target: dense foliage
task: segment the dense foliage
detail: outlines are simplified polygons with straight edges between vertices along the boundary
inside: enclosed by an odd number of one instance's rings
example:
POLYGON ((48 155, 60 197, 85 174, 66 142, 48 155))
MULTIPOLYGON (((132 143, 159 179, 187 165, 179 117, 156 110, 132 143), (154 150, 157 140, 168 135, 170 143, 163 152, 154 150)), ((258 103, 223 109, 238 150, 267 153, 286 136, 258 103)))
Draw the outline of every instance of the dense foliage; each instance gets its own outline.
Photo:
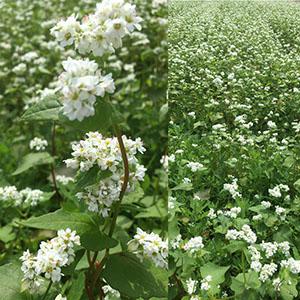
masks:
POLYGON ((300 81, 300 4, 283 1, 172 1, 169 8, 169 101, 171 120, 169 131, 169 184, 172 191, 169 201, 170 275, 170 299, 271 299, 299 299, 300 284, 299 280, 300 266, 299 211, 300 187, 299 183, 300 81))
MULTIPOLYGON (((167 82, 166 1, 135 0, 137 17, 135 21, 143 28, 128 26, 135 11, 130 5, 124 6, 126 18, 101 24, 97 30, 107 27, 107 38, 111 37, 120 26, 128 22, 122 34, 123 44, 117 46, 117 40, 112 38, 115 53, 80 53, 71 43, 72 33, 85 29, 84 34, 89 34, 95 24, 86 25, 87 19, 105 22, 105 14, 94 17, 95 8, 101 10, 100 1, 88 0, 77 1, 67 0, 42 1, 38 0, 5 0, 0 2, 0 127, 0 205, 1 209, 0 248, 0 297, 7 300, 32 299, 101 299, 166 298, 166 276, 165 272, 167 220, 167 176, 162 164, 167 148, 167 109, 165 97, 167 82), (65 113, 65 103, 70 100, 70 95, 75 96, 71 100, 92 102, 94 107, 90 107, 90 114, 76 120, 65 113), (53 28, 66 20, 65 28, 56 30, 70 30, 65 34, 59 37, 53 28), (72 23, 68 18, 73 15, 78 20, 72 23), (126 171, 131 172, 126 180, 126 171), (62 39, 66 39, 67 43, 63 45, 62 39), (111 78, 104 75, 111 74, 111 78)), ((104 1, 104 9, 117 9, 124 1, 104 1)), ((81 113, 87 107, 78 106, 81 113)))

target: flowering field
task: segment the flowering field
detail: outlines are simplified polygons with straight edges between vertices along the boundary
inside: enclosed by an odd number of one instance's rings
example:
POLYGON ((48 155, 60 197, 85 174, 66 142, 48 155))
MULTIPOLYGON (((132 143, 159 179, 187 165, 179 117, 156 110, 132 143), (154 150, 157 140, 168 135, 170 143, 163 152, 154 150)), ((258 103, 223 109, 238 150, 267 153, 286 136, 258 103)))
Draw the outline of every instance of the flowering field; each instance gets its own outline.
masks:
POLYGON ((300 299, 299 275, 300 271, 300 225, 299 221, 300 195, 300 162, 299 158, 300 124, 300 4, 284 1, 172 1, 169 8, 169 103, 171 119, 169 130, 169 184, 171 191, 169 202, 170 276, 170 299, 281 299, 285 300, 300 299))
POLYGON ((0 299, 6 300, 167 299, 167 180, 165 156, 167 149, 167 107, 165 103, 167 82, 166 1, 81 0, 2 0, 0 4, 0 174, 0 299))

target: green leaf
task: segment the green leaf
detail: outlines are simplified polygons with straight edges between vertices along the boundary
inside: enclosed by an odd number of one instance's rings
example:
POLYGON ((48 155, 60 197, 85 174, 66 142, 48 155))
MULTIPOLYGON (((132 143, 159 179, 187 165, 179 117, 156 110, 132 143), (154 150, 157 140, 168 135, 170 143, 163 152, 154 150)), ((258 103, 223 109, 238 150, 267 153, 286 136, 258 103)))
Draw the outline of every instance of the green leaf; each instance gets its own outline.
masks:
POLYGON ((98 230, 99 231, 92 231, 84 233, 81 237, 81 243, 84 248, 88 250, 95 251, 100 251, 109 248, 113 248, 117 246, 118 245, 118 241, 110 237, 103 233, 98 230))
POLYGON ((33 167, 40 165, 50 164, 54 162, 54 159, 49 153, 45 152, 42 152, 38 153, 31 153, 27 155, 22 159, 20 164, 13 174, 11 175, 18 175, 24 172, 33 167))
POLYGON ((100 170, 98 166, 95 166, 93 167, 87 171, 80 174, 76 183, 76 187, 75 191, 83 190, 86 187, 93 184, 94 183, 96 178, 97 178, 98 173, 100 170))
POLYGON ((25 221, 20 223, 24 225, 24 226, 41 229, 56 230, 64 229, 69 228, 72 230, 76 230, 78 234, 82 234, 86 232, 93 231, 97 231, 98 227, 97 225, 88 214, 83 213, 71 212, 60 209, 54 212, 44 215, 37 217, 33 217, 25 221))
POLYGON ((83 272, 80 272, 78 276, 75 281, 73 281, 72 285, 68 294, 68 299, 76 300, 80 300, 85 288, 84 281, 85 283, 85 277, 83 272))
POLYGON ((235 278, 232 279, 232 283, 230 287, 235 293, 236 295, 241 294, 246 290, 248 289, 252 289, 257 290, 260 286, 261 284, 258 277, 258 273, 257 273, 253 271, 248 271, 250 272, 245 273, 245 284, 244 281, 244 277, 243 273, 238 274, 235 278))
POLYGON ((298 179, 295 183, 294 181, 294 186, 299 192, 300 190, 300 179, 298 179))
POLYGON ((16 263, 10 263, 4 265, 0 267, 0 294, 1 299, 10 300, 22 300, 26 299, 26 297, 20 293, 21 289, 21 280, 23 276, 20 264, 16 263))
POLYGON ((216 265, 213 263, 209 262, 202 267, 200 269, 202 277, 205 278, 205 277, 210 275, 212 278, 211 283, 210 281, 211 289, 211 290, 214 294, 218 292, 219 290, 219 285, 224 282, 225 278, 225 274, 228 270, 231 267, 229 266, 220 266, 216 265))
POLYGON ((167 216, 167 210, 164 203, 161 201, 155 205, 154 205, 139 213, 134 217, 136 218, 163 218, 167 216))
POLYGON ((182 183, 173 188, 171 190, 175 191, 178 190, 189 191, 193 189, 193 187, 192 183, 182 183))
POLYGON ((26 112, 22 115, 21 120, 26 121, 47 121, 51 120, 55 121, 59 120, 59 112, 61 109, 61 105, 59 101, 57 100, 57 96, 47 96, 39 102, 35 104, 26 110, 26 112))
POLYGON ((117 253, 119 254, 114 254, 109 257, 104 271, 103 276, 110 286, 117 290, 123 295, 132 298, 136 298, 141 297, 145 299, 153 297, 166 297, 167 293, 166 288, 168 287, 162 283, 159 279, 161 275, 157 276, 155 271, 151 273, 144 263, 141 263, 139 259, 135 256, 131 254, 127 253, 117 253))
POLYGON ((15 234, 12 230, 13 230, 12 226, 8 225, 5 226, 1 228, 0 229, 0 240, 4 242, 5 243, 9 242, 15 239, 16 235, 15 234))

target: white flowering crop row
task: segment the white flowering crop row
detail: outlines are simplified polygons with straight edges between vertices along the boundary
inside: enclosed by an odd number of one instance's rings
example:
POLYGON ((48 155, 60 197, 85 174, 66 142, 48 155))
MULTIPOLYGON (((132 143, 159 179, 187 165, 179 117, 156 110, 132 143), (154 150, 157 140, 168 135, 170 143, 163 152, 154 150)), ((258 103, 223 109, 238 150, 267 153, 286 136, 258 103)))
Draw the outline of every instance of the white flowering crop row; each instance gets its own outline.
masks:
POLYGON ((299 274, 300 270, 299 241, 299 197, 300 189, 299 164, 300 46, 300 5, 294 1, 175 1, 169 5, 169 102, 170 112, 168 168, 171 193, 169 200, 169 236, 170 244, 169 259, 171 299, 281 299, 286 300, 299 299, 299 274))

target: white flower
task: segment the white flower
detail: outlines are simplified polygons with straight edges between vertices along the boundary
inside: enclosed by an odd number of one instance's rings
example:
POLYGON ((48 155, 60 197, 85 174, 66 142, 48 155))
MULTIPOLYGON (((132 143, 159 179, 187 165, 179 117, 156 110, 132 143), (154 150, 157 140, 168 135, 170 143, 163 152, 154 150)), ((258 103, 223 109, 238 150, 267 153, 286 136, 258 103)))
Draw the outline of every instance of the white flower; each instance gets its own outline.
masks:
POLYGON ((73 44, 75 40, 75 38, 79 35, 81 30, 79 21, 77 21, 77 16, 73 15, 64 20, 62 20, 58 22, 56 26, 51 29, 51 33, 61 45, 63 47, 65 47, 73 44))
POLYGON ((231 229, 227 231, 225 238, 229 240, 236 240, 241 239, 245 241, 250 244, 254 244, 256 242, 257 238, 256 234, 252 231, 249 225, 246 224, 242 226, 242 230, 240 231, 235 230, 237 229, 231 229))
POLYGON ((26 288, 33 292, 40 286, 36 284, 41 280, 43 274, 48 279, 49 279, 53 282, 60 282, 62 275, 61 268, 70 264, 73 262, 75 256, 74 247, 76 245, 80 245, 80 239, 76 232, 69 229, 58 231, 58 236, 47 242, 41 242, 40 247, 35 257, 28 250, 24 252, 22 257, 19 259, 22 261, 22 265, 21 269, 24 275, 22 280, 26 288))
POLYGON ((193 119, 196 119, 196 113, 194 112, 189 112, 188 115, 189 116, 193 119))
POLYGON ((70 183, 70 182, 74 182, 74 178, 65 176, 66 175, 57 175, 56 178, 57 182, 62 183, 60 184, 66 185, 70 183))
POLYGON ((277 270, 277 265, 274 263, 269 263, 271 264, 266 264, 262 266, 260 273, 259 278, 260 281, 264 282, 271 277, 272 277, 277 270))
POLYGON ((187 166, 192 172, 196 172, 202 168, 203 168, 203 165, 201 163, 197 162, 189 162, 187 165, 187 166))
POLYGON ((234 177, 231 184, 227 183, 223 185, 224 190, 226 190, 232 195, 233 199, 235 199, 241 197, 241 195, 238 191, 238 186, 236 177, 235 179, 234 177))
POLYGON ((113 53, 116 48, 120 48, 122 45, 122 39, 136 30, 140 30, 142 18, 137 16, 135 6, 122 0, 103 0, 102 2, 97 4, 95 13, 85 17, 81 23, 76 20, 78 19, 74 15, 70 17, 65 21, 60 21, 51 31, 51 33, 63 47, 75 44, 75 48, 82 54, 87 54, 91 52, 96 56, 101 56, 107 53, 113 53))
POLYGON ((282 196, 279 186, 276 186, 272 189, 268 189, 270 195, 274 197, 279 198, 282 196))
POLYGON ((281 266, 284 267, 288 268, 293 274, 299 274, 300 272, 300 260, 295 260, 294 258, 290 258, 287 260, 282 260, 281 262, 281 266))
POLYGON ((168 255, 168 241, 163 241, 158 235, 153 232, 149 234, 141 229, 137 227, 137 232, 133 239, 128 244, 133 246, 135 242, 139 246, 134 250, 134 254, 135 253, 142 258, 144 256, 152 260, 157 267, 164 268, 166 269, 168 265, 167 259, 168 255))
POLYGON ((212 281, 212 276, 209 275, 207 276, 203 279, 201 281, 201 285, 200 289, 206 291, 208 291, 211 287, 209 283, 212 281))
POLYGON ((187 241, 184 245, 183 248, 186 252, 187 251, 191 253, 194 253, 198 251, 204 247, 203 241, 202 237, 199 236, 191 238, 188 242, 187 241))
POLYGON ((272 281, 272 285, 274 286, 274 290, 276 291, 280 291, 280 290, 282 283, 280 279, 281 278, 277 278, 272 281))
POLYGON ((271 203, 268 201, 262 201, 261 204, 264 208, 270 208, 271 207, 271 203))
MULTIPOLYGON (((90 132, 86 134, 87 138, 78 142, 72 144, 72 154, 73 158, 65 161, 66 165, 79 170, 80 174, 88 171, 95 166, 100 173, 105 172, 108 174, 104 178, 87 187, 81 192, 76 194, 77 198, 84 200, 87 204, 90 211, 96 212, 104 217, 108 216, 109 210, 113 203, 118 201, 123 182, 124 170, 122 155, 117 138, 106 138, 97 132, 90 132)), ((129 139, 125 136, 122 137, 127 153, 130 175, 129 185, 127 191, 133 191, 136 183, 143 180, 146 170, 143 166, 139 164, 137 156, 140 153, 144 153, 145 149, 140 138, 133 140, 129 139)))
POLYGON ((275 211, 278 216, 280 216, 281 219, 284 220, 286 215, 286 209, 282 207, 278 206, 275 206, 275 211))
POLYGON ((4 187, 0 187, 0 200, 5 202, 9 202, 13 204, 15 206, 36 206, 43 198, 44 194, 45 193, 37 189, 33 190, 29 188, 26 188, 22 190, 18 191, 16 187, 14 186, 8 186, 4 187))
POLYGON ((84 118, 95 115, 95 110, 94 106, 98 97, 104 97, 105 93, 113 93, 115 89, 114 83, 111 74, 104 76, 102 76, 97 64, 93 61, 87 59, 83 60, 75 60, 69 57, 68 60, 61 62, 65 71, 59 76, 59 87, 63 96, 62 100, 63 104, 63 113, 71 120, 77 120, 82 121, 84 118))
POLYGON ((269 242, 264 242, 264 240, 261 244, 261 247, 265 252, 266 257, 269 258, 273 256, 277 251, 278 250, 278 246, 276 242, 273 243, 269 242))
POLYGON ((31 150, 42 151, 40 150, 45 150, 48 145, 48 144, 47 140, 42 139, 37 137, 35 137, 35 138, 31 140, 29 146, 31 150))
POLYGON ((189 295, 191 295, 195 293, 196 291, 197 286, 198 282, 197 280, 194 280, 190 278, 186 281, 187 289, 187 291, 189 295))

